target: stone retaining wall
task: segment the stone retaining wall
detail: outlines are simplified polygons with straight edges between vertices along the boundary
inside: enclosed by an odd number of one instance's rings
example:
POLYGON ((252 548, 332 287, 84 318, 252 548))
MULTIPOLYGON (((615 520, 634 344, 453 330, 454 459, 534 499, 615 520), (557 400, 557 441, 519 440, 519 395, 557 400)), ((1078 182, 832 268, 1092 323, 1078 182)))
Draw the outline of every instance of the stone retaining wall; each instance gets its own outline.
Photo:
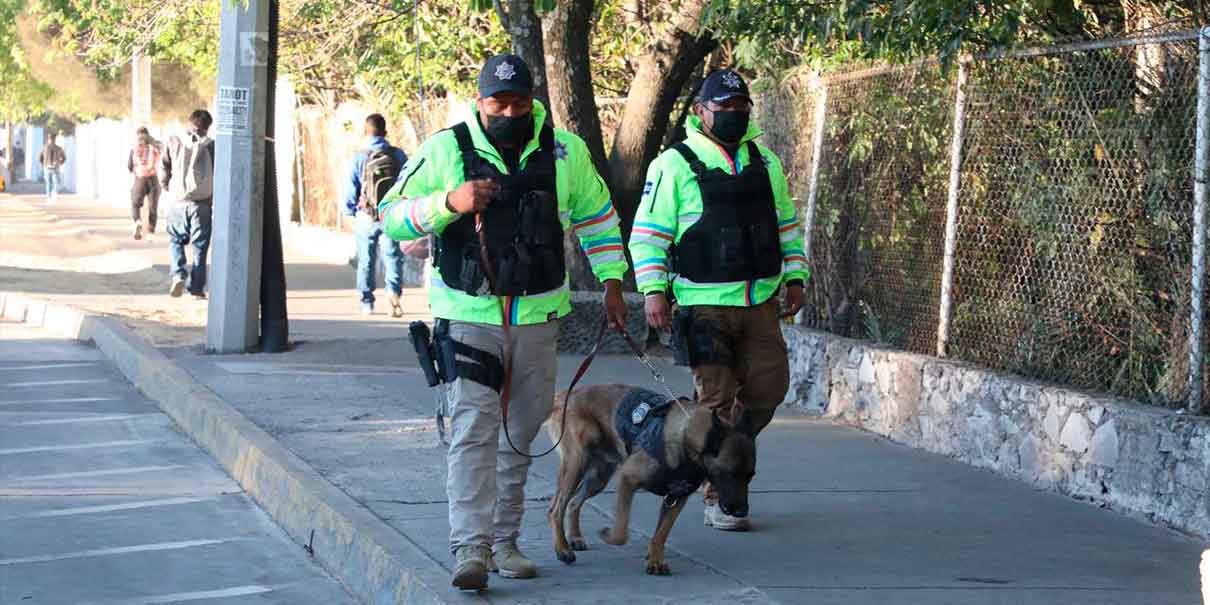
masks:
MULTIPOLYGON (((596 338, 604 315, 603 292, 583 291, 571 291, 570 296, 573 310, 560 321, 557 349, 560 353, 585 354, 589 353, 596 342, 596 338)), ((628 306, 627 331, 641 347, 646 343, 648 332, 644 309, 644 297, 637 293, 625 293, 624 297, 628 306)), ((599 352, 605 354, 629 353, 631 350, 622 337, 614 332, 609 330, 599 352)))
POLYGON ((1089 394, 947 360, 893 350, 796 326, 782 328, 790 350, 792 377, 788 399, 840 422, 875 432, 903 444, 945 455, 1067 495, 1205 537, 1210 537, 1210 420, 1107 396, 1089 394))

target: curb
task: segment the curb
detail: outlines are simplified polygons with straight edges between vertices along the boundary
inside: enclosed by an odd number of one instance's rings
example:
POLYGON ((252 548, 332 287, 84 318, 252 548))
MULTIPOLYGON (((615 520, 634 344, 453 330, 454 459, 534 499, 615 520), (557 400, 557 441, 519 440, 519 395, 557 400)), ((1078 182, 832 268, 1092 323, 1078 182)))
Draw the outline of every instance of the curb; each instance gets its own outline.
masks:
MULTIPOLYGON (((365 603, 424 605, 451 602, 447 571, 401 534, 327 480, 288 449, 118 320, 11 293, 0 292, 0 317, 48 329, 57 335, 93 343, 140 391, 159 405, 189 437, 208 452, 296 543, 311 548, 312 556, 330 573, 340 580, 351 594, 365 603)), ((482 598, 459 594, 456 602, 487 602, 482 598)))

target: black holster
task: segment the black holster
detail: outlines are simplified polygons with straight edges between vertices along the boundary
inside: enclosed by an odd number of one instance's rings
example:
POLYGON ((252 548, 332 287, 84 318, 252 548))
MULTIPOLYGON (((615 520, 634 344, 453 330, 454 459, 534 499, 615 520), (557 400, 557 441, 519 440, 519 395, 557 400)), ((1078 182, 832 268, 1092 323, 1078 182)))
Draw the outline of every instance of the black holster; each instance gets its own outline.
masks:
POLYGON ((434 387, 441 383, 441 374, 436 364, 436 358, 429 328, 423 321, 414 321, 409 324, 409 336, 417 355, 418 363, 425 377, 428 387, 434 387))
POLYGON ((504 373, 503 364, 499 357, 487 351, 475 348, 455 340, 449 335, 449 319, 436 319, 433 343, 437 370, 445 383, 451 383, 460 377, 488 387, 499 392, 502 388, 504 373), (460 356, 470 361, 459 360, 460 356))
POLYGON ((725 365, 730 363, 732 358, 731 351, 726 335, 720 332, 712 322, 695 316, 692 307, 678 307, 672 318, 672 336, 671 340, 675 365, 694 367, 705 365, 725 365))

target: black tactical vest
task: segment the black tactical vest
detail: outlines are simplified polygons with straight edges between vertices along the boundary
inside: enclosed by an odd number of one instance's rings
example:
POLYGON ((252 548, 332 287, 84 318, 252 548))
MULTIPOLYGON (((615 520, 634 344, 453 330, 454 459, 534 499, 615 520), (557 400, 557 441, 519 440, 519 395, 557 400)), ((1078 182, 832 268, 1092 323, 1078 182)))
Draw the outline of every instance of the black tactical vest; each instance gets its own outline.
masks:
MULTIPOLYGON (((465 181, 487 178, 501 184, 501 191, 482 214, 488 255, 497 279, 495 295, 508 296, 537 294, 561 287, 565 281, 563 229, 559 216, 555 166, 553 129, 547 124, 540 131, 538 149, 531 154, 523 169, 511 174, 504 174, 477 153, 466 122, 452 127, 463 160, 465 181)), ((473 217, 468 216, 452 222, 436 240, 434 263, 440 270, 443 281, 451 287, 475 295, 489 293, 486 275, 481 266, 480 244, 473 217)))
POLYGON ((781 272, 782 262, 776 209, 767 166, 755 143, 748 141, 749 166, 735 176, 722 169, 708 169, 695 153, 683 142, 672 147, 686 160, 695 175, 701 192, 703 211, 700 219, 685 232, 672 253, 675 272, 694 282, 711 283, 752 280, 776 276, 781 272))

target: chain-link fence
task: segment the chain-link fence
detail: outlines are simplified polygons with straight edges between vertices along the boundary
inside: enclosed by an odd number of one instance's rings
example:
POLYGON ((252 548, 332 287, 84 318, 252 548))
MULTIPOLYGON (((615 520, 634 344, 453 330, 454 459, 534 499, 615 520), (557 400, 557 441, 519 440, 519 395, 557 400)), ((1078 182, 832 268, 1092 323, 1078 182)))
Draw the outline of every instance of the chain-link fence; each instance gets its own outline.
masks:
POLYGON ((792 158, 788 172, 801 182, 792 187, 809 217, 812 303, 806 324, 846 336, 876 339, 907 350, 947 356, 1021 374, 1164 405, 1190 404, 1190 342, 1200 311, 1192 309, 1195 205, 1193 176, 1198 116, 1198 32, 1181 32, 1145 38, 1116 40, 979 57, 946 68, 933 62, 870 69, 814 79, 800 77, 765 93, 757 102, 777 106, 760 114, 771 148, 792 158), (787 107, 800 107, 814 119, 786 123, 787 107), (810 153, 809 140, 819 144, 820 154, 810 153))

